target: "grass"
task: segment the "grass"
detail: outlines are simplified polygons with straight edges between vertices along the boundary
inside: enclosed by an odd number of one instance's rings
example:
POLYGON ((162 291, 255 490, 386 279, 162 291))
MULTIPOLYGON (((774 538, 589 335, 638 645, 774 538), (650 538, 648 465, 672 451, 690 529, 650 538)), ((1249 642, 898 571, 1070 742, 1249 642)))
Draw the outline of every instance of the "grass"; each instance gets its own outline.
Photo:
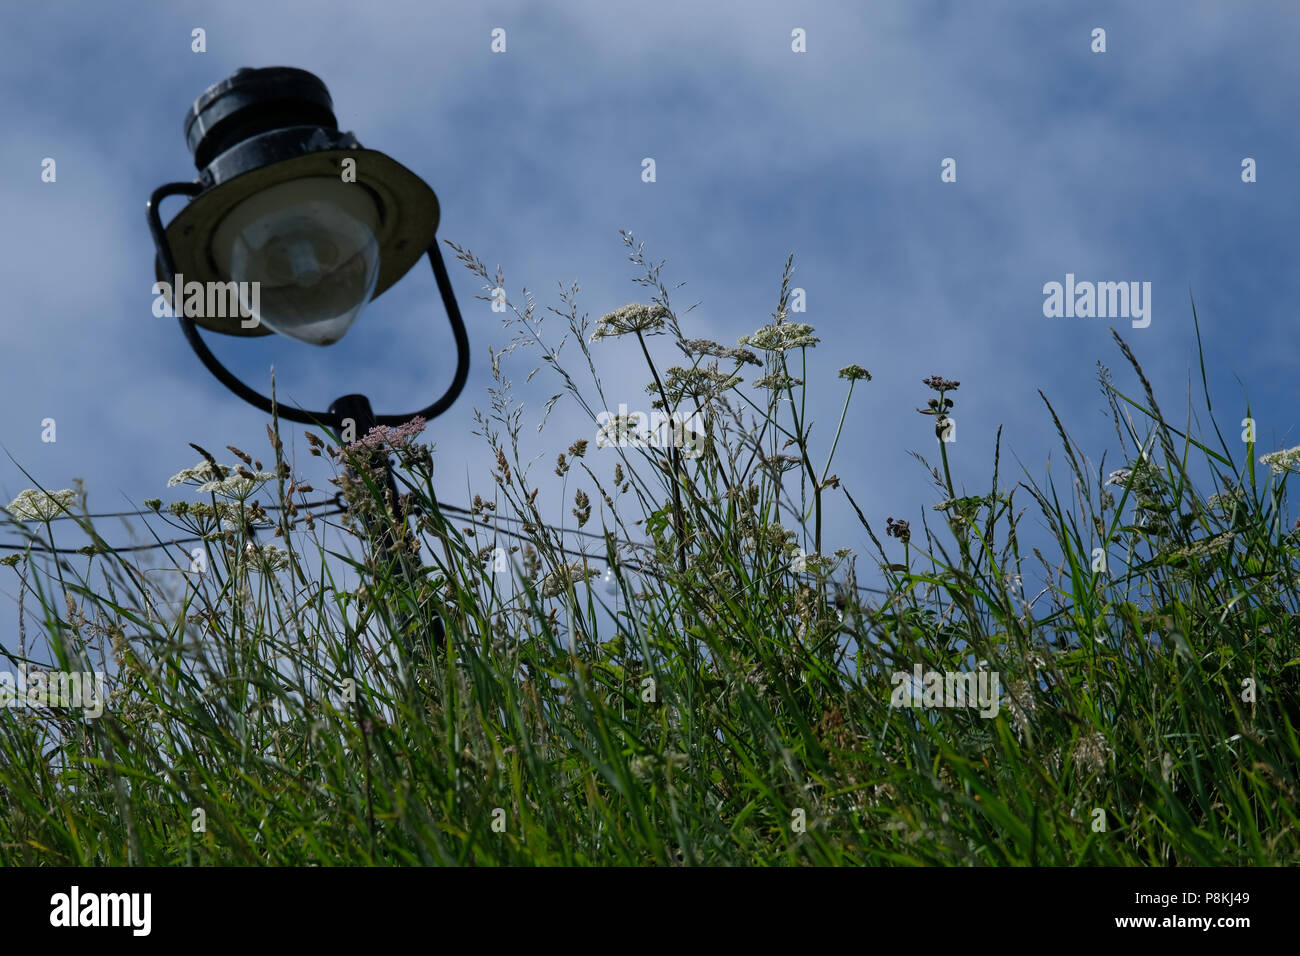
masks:
MULTIPOLYGON (((943 436, 959 383, 927 378, 935 440, 936 517, 919 532, 890 516, 883 544, 832 465, 840 432, 823 448, 809 443, 805 357, 818 339, 788 316, 789 262, 772 323, 735 349, 685 337, 656 264, 623 235, 650 303, 613 312, 592 328, 569 287, 548 315, 510 305, 511 345, 491 357, 493 384, 475 429, 495 455, 490 487, 464 514, 438 503, 433 453, 410 428, 344 446, 338 435, 310 436, 312 455, 347 462, 335 480, 348 507, 337 535, 318 492, 296 479, 276 427, 268 428, 268 467, 236 447, 234 465, 205 459, 176 480, 192 496, 171 506, 150 502, 155 520, 203 542, 171 548, 176 567, 163 573, 100 538, 77 490, 48 499, 33 491, 10 521, 27 543, 4 561, 40 625, 2 648, 8 666, 107 672, 112 697, 98 720, 58 707, 0 707, 0 863, 34 865, 382 864, 689 865, 1250 865, 1300 862, 1296 791, 1300 765, 1296 531, 1287 526, 1285 453, 1260 469, 1254 442, 1201 441, 1164 418, 1134 352, 1115 335, 1144 392, 1134 399, 1099 374, 1126 460, 1111 475, 1090 466, 1044 394, 1070 470, 1070 488, 1003 482, 996 452, 984 494, 968 494, 951 472, 943 436), (644 357, 653 407, 698 425, 664 448, 607 442, 628 435, 618 418, 556 456, 564 499, 547 508, 522 457, 523 412, 501 367, 505 354, 531 351, 594 423, 628 396, 605 393, 595 358, 610 337, 644 357), (970 707, 894 707, 897 678, 919 667, 946 674, 985 670, 1000 678, 1001 706, 991 718, 970 707), (856 587, 856 553, 823 554, 823 510, 839 495, 858 516, 887 586, 874 596, 856 587), (1022 554, 1017 532, 1027 510, 1042 518, 1054 545, 1022 554), (56 553, 55 529, 71 519, 91 538, 81 555, 56 553), (386 493, 376 457, 394 456, 398 496, 386 493), (580 387, 560 357, 575 348, 591 382, 580 387), (736 380, 751 363, 764 373, 751 385, 736 380), (664 368, 657 338, 682 361, 664 368), (1195 487, 1198 461, 1213 487, 1195 487)), ((848 366, 841 431, 870 374, 848 366)), ((457 248, 491 300, 505 279, 457 248)))

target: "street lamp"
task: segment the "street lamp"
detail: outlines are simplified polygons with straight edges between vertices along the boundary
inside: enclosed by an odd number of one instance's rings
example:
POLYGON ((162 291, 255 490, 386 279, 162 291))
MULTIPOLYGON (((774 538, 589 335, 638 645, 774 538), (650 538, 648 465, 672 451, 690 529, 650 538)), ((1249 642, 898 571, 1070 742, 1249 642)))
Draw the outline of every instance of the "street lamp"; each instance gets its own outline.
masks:
MULTIPOLYGON (((324 412, 279 405, 275 412, 285 420, 343 431, 350 420, 359 438, 376 425, 398 425, 418 416, 431 420, 449 408, 465 385, 470 358, 467 334, 436 239, 440 205, 433 190, 415 174, 383 153, 363 148, 352 132, 340 132, 327 87, 314 74, 294 68, 243 69, 205 91, 186 114, 185 137, 200 174, 194 182, 173 182, 155 189, 147 204, 148 221, 157 252, 156 278, 175 290, 175 316, 195 353, 212 374, 235 394, 269 415, 272 401, 243 383, 219 362, 200 337, 196 325, 220 334, 248 337, 277 333, 321 347, 339 341, 369 301, 393 285, 427 253, 458 347, 456 372, 446 393, 425 408, 405 414, 375 415, 365 395, 342 395, 324 412), (234 291, 239 309, 190 308, 182 303, 182 286, 234 291), (159 214, 160 201, 175 194, 191 199, 165 228, 159 214)), ((396 502, 396 489, 384 455, 383 477, 396 502)), ((385 551, 392 547, 391 536, 384 534, 385 551)))

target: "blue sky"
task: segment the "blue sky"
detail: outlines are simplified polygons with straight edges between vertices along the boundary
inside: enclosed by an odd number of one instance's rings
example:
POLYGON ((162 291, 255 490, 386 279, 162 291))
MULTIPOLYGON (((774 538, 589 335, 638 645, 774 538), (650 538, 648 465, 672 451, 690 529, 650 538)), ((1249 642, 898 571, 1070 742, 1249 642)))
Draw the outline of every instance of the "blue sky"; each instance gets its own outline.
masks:
MULTIPOLYGON (((1197 299, 1219 425, 1231 439, 1249 396, 1259 423, 1259 453, 1299 444, 1289 395, 1300 355, 1294 330, 1300 273, 1293 266, 1300 61, 1294 56, 1300 6, 1282 2, 1161 2, 568 3, 78 2, 5 6, 0 16, 0 204, 7 226, 0 263, 8 305, 0 322, 0 504, 30 485, 19 464, 49 489, 86 479, 92 511, 116 511, 168 493, 166 478, 197 460, 187 443, 265 453, 264 416, 225 391, 194 358, 174 322, 151 315, 152 257, 143 204, 154 186, 195 175, 182 135, 183 114, 197 95, 241 66, 292 65, 317 73, 331 89, 340 126, 419 173, 440 194, 441 235, 504 267, 511 299, 526 285, 542 306, 559 304, 556 286, 577 280, 592 318, 644 297, 617 233, 628 228, 666 268, 689 335, 730 343, 770 321, 786 255, 796 254, 796 278, 821 345, 810 352, 814 438, 830 442, 844 392, 834 373, 849 362, 865 366, 834 467, 881 535, 887 515, 918 521, 940 498, 908 450, 936 455, 922 377, 958 378, 953 474, 968 494, 987 492, 995 431, 1003 425, 1003 478, 1045 480, 1061 446, 1036 390, 1042 387, 1093 464, 1118 465, 1115 435, 1096 383, 1098 358, 1133 396, 1141 391, 1109 338, 1114 324, 1141 359, 1166 414, 1180 426, 1200 390, 1189 295, 1197 299), (1140 330, 1121 320, 1043 317, 1043 284, 1077 279, 1152 283, 1152 324, 1140 330), (1258 182, 1241 182, 1242 158, 1257 160, 1258 182), (507 30, 507 53, 490 52, 493 28, 507 30), (57 160, 57 183, 41 182, 42 158, 57 160), (957 182, 939 181, 944 157, 957 160, 957 182), (1106 29, 1107 53, 1091 53, 1093 28, 1106 29), (206 30, 207 53, 191 52, 192 28, 206 30), (792 29, 806 30, 807 53, 791 52, 792 29), (57 442, 40 441, 44 418, 57 420, 57 442), (640 180, 645 156, 656 159, 657 182, 640 180)), ((369 307, 341 344, 325 350, 282 339, 207 339, 220 358, 262 391, 274 362, 281 397, 312 408, 361 390, 381 413, 420 407, 442 393, 455 365, 450 336, 428 267, 419 267, 369 307)), ((455 504, 491 487, 487 447, 471 433, 474 408, 487 409, 488 351, 509 341, 470 273, 449 262, 475 358, 463 397, 424 434, 435 444, 441 496, 455 504)), ((612 402, 644 409, 646 372, 632 346, 618 342, 595 346, 612 402)), ((597 429, 565 398, 540 436, 525 426, 544 489, 555 453, 597 429)), ((527 356, 506 361, 533 423, 559 384, 527 356)), ((833 504, 828 548, 869 544, 845 504, 833 504)), ((318 488, 327 474, 293 426, 285 437, 318 488)), ((552 495, 557 523, 572 505, 552 495)), ((0 579, 7 608, 17 585, 0 579)))

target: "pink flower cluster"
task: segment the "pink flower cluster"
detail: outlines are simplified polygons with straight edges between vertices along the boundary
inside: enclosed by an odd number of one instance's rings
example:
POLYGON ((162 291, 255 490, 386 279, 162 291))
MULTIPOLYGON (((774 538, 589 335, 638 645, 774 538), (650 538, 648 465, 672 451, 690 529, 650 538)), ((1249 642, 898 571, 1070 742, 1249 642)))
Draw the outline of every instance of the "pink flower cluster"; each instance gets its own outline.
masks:
POLYGON ((404 447, 409 441, 425 429, 427 422, 422 416, 416 416, 408 422, 396 427, 379 425, 374 427, 363 437, 355 441, 336 453, 336 461, 341 463, 348 454, 365 457, 404 447))

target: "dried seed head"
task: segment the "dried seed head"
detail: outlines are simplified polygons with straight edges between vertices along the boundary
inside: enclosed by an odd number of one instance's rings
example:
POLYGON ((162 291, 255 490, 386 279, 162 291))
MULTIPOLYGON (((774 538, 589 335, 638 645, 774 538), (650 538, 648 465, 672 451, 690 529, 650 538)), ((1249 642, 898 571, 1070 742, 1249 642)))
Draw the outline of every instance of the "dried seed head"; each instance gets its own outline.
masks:
POLYGON ((905 544, 910 541, 910 525, 908 521, 904 520, 896 520, 889 516, 886 523, 886 531, 887 535, 896 537, 905 544))
POLYGON ((933 375, 922 380, 923 383, 935 391, 942 392, 954 390, 959 387, 960 382, 945 379, 937 375, 933 375))
POLYGON ((578 527, 582 528, 589 519, 591 512, 591 508, 590 501, 586 493, 580 489, 576 492, 575 499, 576 508, 572 509, 572 513, 578 521, 578 527))

